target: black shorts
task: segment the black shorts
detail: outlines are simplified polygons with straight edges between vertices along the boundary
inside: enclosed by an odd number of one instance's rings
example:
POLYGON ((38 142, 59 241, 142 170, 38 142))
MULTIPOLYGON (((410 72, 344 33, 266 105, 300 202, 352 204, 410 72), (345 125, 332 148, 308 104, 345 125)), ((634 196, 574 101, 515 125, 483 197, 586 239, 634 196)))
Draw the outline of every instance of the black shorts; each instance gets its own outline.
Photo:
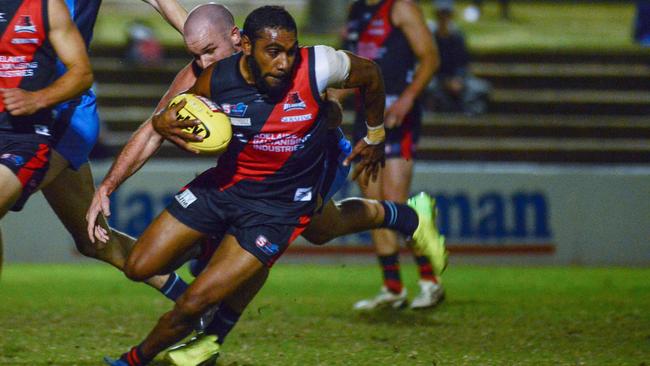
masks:
POLYGON ((16 176, 19 180, 23 188, 21 195, 17 201, 11 209, 13 211, 20 211, 31 194, 35 192, 44 178, 49 166, 50 155, 51 151, 49 139, 43 136, 32 134, 17 134, 0 132, 0 164, 7 166, 16 176))
POLYGON ((167 208, 168 212, 181 222, 194 230, 210 235, 216 235, 231 234, 236 238, 240 246, 260 260, 266 266, 271 267, 287 248, 292 241, 302 233, 310 222, 310 216, 272 216, 254 211, 241 205, 241 200, 226 192, 218 190, 215 186, 213 175, 215 167, 204 172, 178 193, 167 208))
MULTIPOLYGON (((422 108, 420 103, 416 101, 411 111, 405 117, 401 125, 395 128, 386 128, 385 154, 387 159, 396 158, 400 158, 408 160, 414 159, 421 131, 422 119, 422 108)), ((361 119, 358 115, 354 127, 354 144, 366 136, 367 130, 365 123, 365 119, 361 119)), ((391 96, 387 96, 387 103, 391 96)))

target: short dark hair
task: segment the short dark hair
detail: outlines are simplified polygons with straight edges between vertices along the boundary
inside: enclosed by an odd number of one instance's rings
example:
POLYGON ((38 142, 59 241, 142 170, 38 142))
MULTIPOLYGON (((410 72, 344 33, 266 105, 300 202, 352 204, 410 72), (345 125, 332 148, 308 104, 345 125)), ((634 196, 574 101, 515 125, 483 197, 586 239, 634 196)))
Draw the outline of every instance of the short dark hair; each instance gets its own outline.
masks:
POLYGON ((243 34, 249 38, 251 42, 260 37, 261 33, 265 28, 278 29, 283 29, 288 31, 295 32, 297 37, 297 27, 294 19, 288 11, 284 7, 280 6, 267 5, 258 8, 252 11, 245 19, 243 30, 243 34))

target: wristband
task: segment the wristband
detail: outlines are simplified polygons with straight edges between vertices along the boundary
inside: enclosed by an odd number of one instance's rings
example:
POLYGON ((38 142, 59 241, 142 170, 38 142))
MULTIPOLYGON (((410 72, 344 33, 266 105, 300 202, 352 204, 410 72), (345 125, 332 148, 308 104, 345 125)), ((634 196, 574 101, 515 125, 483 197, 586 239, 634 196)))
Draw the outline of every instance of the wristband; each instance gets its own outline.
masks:
POLYGON ((377 126, 368 126, 366 121, 367 130, 367 134, 363 140, 369 145, 377 145, 385 141, 385 131, 383 123, 377 126))

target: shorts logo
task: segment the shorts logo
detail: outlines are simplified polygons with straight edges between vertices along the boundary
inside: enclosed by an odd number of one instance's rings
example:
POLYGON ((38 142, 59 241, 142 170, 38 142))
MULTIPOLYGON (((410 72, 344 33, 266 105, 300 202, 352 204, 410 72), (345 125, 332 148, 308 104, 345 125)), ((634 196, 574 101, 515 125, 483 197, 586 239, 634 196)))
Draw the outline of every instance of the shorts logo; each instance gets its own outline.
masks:
POLYGON ((29 15, 22 15, 18 23, 18 24, 15 25, 14 30, 15 33, 36 33, 36 26, 32 23, 31 18, 29 15))
POLYGON ((0 13, 0 22, 7 22, 7 18, 6 20, 5 15, 7 13, 0 13))
POLYGON ((298 188, 295 193, 294 197, 294 201, 303 201, 307 202, 312 200, 312 190, 311 186, 306 188, 298 188))
POLYGON ((18 167, 22 166, 26 163, 23 157, 18 155, 7 153, 0 155, 0 160, 7 160, 13 163, 13 165, 14 165, 18 167))
POLYGON ((234 105, 226 103, 222 104, 223 111, 227 114, 232 117, 243 117, 248 107, 245 103, 240 102, 234 105))
POLYGON ((288 93, 287 99, 283 106, 283 110, 286 112, 287 111, 299 109, 305 109, 306 105, 304 101, 300 98, 299 92, 293 92, 289 94, 288 93))
POLYGON ((187 189, 182 192, 178 194, 174 197, 179 204, 184 208, 186 208, 198 199, 197 198, 189 189, 187 189))
POLYGON ((256 238, 255 242, 256 246, 262 250, 265 254, 270 255, 274 255, 278 253, 279 249, 278 245, 272 243, 265 237, 266 236, 260 235, 256 238))
POLYGON ((312 119, 312 115, 310 112, 309 114, 294 116, 286 116, 281 118, 281 122, 293 123, 296 122, 303 122, 312 119))

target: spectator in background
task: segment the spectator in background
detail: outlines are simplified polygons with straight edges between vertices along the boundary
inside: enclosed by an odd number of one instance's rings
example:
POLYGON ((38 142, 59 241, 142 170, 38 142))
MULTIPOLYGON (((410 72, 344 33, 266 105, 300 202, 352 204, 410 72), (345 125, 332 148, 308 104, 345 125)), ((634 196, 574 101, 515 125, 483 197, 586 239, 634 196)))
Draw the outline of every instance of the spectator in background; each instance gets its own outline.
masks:
MULTIPOLYGON (((469 6, 464 10, 463 15, 464 19, 469 22, 474 22, 478 21, 482 13, 483 7, 483 0, 472 0, 473 4, 469 6)), ((500 8, 500 15, 502 19, 506 20, 510 20, 510 11, 509 0, 498 0, 500 8)))
POLYGON ((650 1, 646 0, 637 0, 636 3, 636 8, 637 8, 635 21, 634 34, 634 40, 642 46, 646 47, 650 46, 650 1))
POLYGON ((126 59, 131 64, 137 66, 156 66, 161 64, 163 60, 163 49, 161 44, 151 27, 144 23, 136 20, 129 25, 128 32, 128 39, 126 59))
POLYGON ((464 37, 453 21, 454 6, 452 0, 434 0, 434 7, 436 22, 431 28, 440 56, 440 66, 430 85, 436 111, 447 112, 463 112, 470 115, 486 113, 490 84, 486 81, 472 76, 468 70, 469 62, 469 56, 464 37))

